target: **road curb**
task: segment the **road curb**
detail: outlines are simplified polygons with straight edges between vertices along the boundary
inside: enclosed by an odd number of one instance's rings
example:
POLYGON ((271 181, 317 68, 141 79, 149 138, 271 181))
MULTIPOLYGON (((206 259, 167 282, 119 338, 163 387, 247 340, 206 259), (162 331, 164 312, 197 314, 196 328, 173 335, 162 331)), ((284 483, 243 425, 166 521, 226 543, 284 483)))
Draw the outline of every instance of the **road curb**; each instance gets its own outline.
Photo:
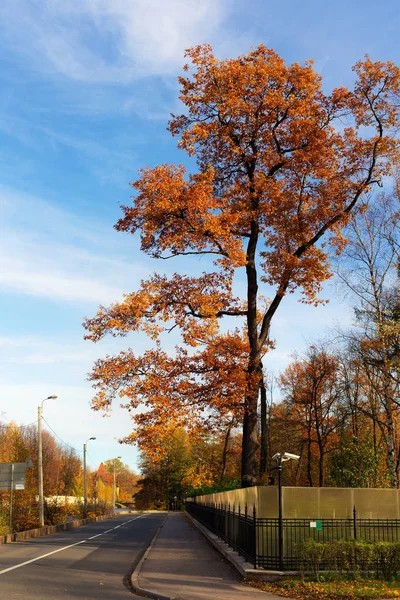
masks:
POLYGON ((130 579, 132 588, 134 592, 142 596, 156 600, 179 600, 181 599, 169 596, 158 594, 146 589, 142 588, 139 584, 139 576, 142 569, 144 563, 151 551, 156 540, 168 517, 168 513, 165 519, 156 532, 144 554, 132 573, 130 579))
POLYGON ((56 525, 51 525, 9 534, 7 534, 0 536, 0 544, 8 544, 21 541, 24 541, 31 538, 35 538, 50 535, 64 531, 69 531, 73 529, 81 527, 88 524, 112 519, 119 515, 113 514, 115 515, 99 515, 99 516, 81 519, 77 519, 69 521, 56 525))

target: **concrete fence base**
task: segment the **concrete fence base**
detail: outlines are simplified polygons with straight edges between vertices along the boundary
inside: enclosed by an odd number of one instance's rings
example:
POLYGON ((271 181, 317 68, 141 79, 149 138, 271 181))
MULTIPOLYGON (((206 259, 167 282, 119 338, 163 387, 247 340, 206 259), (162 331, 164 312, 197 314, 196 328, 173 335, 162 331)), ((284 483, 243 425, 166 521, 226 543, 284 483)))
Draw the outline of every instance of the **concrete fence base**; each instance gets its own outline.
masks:
POLYGON ((34 538, 49 535, 63 531, 68 531, 87 524, 106 520, 112 518, 112 515, 103 515, 95 517, 75 520, 55 525, 46 526, 25 531, 0 536, 0 545, 2 544, 22 541, 30 538, 34 538))

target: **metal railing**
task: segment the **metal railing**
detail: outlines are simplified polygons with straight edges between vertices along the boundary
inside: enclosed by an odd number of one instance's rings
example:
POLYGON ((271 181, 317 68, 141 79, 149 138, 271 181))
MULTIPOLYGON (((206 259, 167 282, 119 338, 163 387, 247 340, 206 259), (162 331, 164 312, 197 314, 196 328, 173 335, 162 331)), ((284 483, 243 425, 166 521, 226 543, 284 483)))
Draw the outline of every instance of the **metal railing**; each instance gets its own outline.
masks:
POLYGON ((230 505, 223 507, 218 505, 210 506, 194 503, 196 502, 186 502, 186 511, 235 550, 256 568, 257 562, 256 533, 256 520, 255 505, 251 514, 248 514, 247 505, 242 513, 239 506, 236 512, 234 505, 231 510, 230 505))
POLYGON ((256 568, 294 570, 301 569, 301 559, 299 552, 302 543, 310 539, 324 543, 345 540, 361 540, 367 542, 400 542, 400 520, 392 519, 358 519, 355 508, 352 518, 318 519, 282 518, 283 544, 279 544, 279 518, 257 518, 255 505, 249 512, 246 505, 244 511, 238 506, 205 505, 194 502, 186 502, 186 511, 235 550, 256 568))

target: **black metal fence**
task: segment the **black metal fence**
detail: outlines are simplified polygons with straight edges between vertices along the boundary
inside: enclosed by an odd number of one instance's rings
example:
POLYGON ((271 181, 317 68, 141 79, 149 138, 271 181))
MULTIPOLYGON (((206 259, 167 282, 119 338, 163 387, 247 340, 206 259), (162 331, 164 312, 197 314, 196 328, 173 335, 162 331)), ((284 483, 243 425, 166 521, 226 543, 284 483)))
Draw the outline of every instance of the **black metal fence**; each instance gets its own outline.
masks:
POLYGON ((249 511, 246 506, 243 512, 240 507, 215 505, 205 505, 194 502, 187 502, 185 510, 234 549, 255 567, 270 569, 298 570, 302 564, 298 549, 304 541, 311 539, 321 542, 327 542, 356 539, 368 542, 378 542, 383 541, 396 542, 400 541, 400 520, 392 519, 358 519, 354 509, 353 518, 323 519, 282 519, 282 545, 279 544, 279 518, 257 518, 255 505, 249 511))
POLYGON ((218 506, 219 505, 210 506, 194 503, 196 502, 186 502, 186 511, 235 550, 256 568, 257 562, 256 531, 256 521, 255 506, 253 509, 252 514, 248 514, 247 505, 242 513, 240 509, 236 512, 234 508, 218 506))

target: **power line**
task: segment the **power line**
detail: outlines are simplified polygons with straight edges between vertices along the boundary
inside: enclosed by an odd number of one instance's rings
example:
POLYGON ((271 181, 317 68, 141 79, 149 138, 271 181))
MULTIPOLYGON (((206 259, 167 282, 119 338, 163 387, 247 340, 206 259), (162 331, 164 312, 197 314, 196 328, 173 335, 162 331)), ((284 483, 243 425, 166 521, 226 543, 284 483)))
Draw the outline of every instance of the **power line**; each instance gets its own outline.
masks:
POLYGON ((67 447, 71 449, 77 453, 81 455, 82 451, 78 450, 74 447, 63 440, 54 430, 49 424, 43 416, 42 417, 43 421, 44 421, 53 434, 67 447))
POLYGON ((96 464, 86 449, 86 454, 87 456, 90 460, 95 468, 97 469, 96 464))
MULTIPOLYGON (((72 450, 78 454, 82 454, 83 451, 77 449, 70 444, 64 441, 55 431, 52 427, 42 415, 43 420, 47 426, 53 434, 53 435, 57 437, 64 446, 72 450)), ((0 424, 0 429, 17 429, 19 430, 27 428, 33 425, 37 425, 37 421, 24 425, 19 426, 11 424, 6 425, 0 424)), ((88 452, 87 451, 87 456, 90 460, 94 467, 97 469, 96 464, 88 452)))

